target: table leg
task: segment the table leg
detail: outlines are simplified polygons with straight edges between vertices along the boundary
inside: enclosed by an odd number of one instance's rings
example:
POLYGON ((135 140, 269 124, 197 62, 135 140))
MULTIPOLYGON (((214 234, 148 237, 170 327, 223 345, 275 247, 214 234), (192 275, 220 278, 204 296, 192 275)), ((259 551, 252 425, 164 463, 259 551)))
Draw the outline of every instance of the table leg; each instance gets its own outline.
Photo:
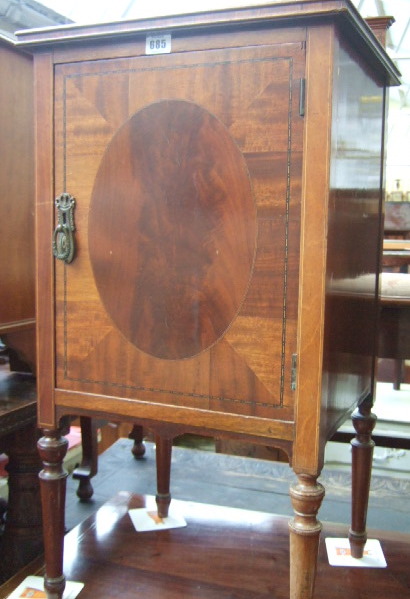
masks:
POLYGON ((43 464, 43 470, 39 473, 44 527, 45 579, 45 588, 47 592, 48 599, 61 599, 65 588, 65 578, 63 572, 64 520, 65 512, 65 501, 67 472, 63 469, 63 460, 67 451, 68 443, 59 430, 43 430, 44 435, 38 442, 38 448, 43 464))
POLYGON ((82 459, 81 464, 74 469, 73 474, 73 479, 79 480, 79 486, 77 490, 77 496, 83 501, 89 500, 93 494, 93 488, 90 479, 98 472, 98 423, 95 419, 88 417, 80 417, 81 436, 82 444, 82 459))
POLYGON ((400 390, 400 387, 403 380, 404 361, 401 359, 394 359, 394 372, 393 389, 396 390, 400 390))
POLYGON ((156 445, 156 456, 157 478, 157 490, 156 501, 158 509, 158 516, 165 519, 168 515, 169 506, 171 501, 170 486, 171 455, 172 453, 172 438, 164 437, 160 435, 156 435, 155 439, 156 445))
POLYGON ((131 431, 128 436, 128 438, 134 440, 133 448, 131 449, 132 453, 136 459, 141 459, 145 454, 146 449, 143 440, 143 434, 144 430, 142 426, 138 425, 134 425, 131 431))
POLYGON ((289 524, 290 532, 290 599, 311 599, 313 596, 316 572, 320 532, 323 527, 316 517, 325 493, 323 486, 316 481, 317 477, 309 475, 299 474, 297 483, 291 486, 290 494, 295 515, 289 524))
POLYGON ((352 450, 352 515, 351 528, 349 532, 349 538, 352 556, 356 558, 363 558, 363 552, 367 539, 366 524, 372 465, 373 449, 375 445, 371 437, 376 421, 376 417, 371 411, 372 405, 372 401, 365 400, 355 411, 352 416, 352 420, 356 433, 355 438, 351 440, 352 450))

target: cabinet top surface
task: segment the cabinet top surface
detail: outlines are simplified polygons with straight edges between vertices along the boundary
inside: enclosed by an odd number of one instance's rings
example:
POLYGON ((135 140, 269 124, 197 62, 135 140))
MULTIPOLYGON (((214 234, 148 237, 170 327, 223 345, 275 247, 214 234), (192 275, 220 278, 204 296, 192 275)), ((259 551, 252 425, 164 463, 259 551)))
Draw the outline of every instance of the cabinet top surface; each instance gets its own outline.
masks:
POLYGON ((127 40, 152 32, 171 32, 175 35, 179 33, 183 34, 224 29, 227 34, 233 28, 248 26, 262 26, 270 24, 275 27, 308 25, 320 22, 338 22, 344 35, 357 43, 373 55, 382 70, 386 71, 388 84, 398 84, 400 74, 366 23, 350 0, 279 0, 268 2, 253 0, 238 0, 237 7, 181 14, 95 24, 69 25, 40 29, 22 30, 16 33, 18 41, 17 45, 34 51, 39 48, 52 47, 60 43, 79 46, 92 43, 117 40, 127 40))
POLYGON ((141 32, 158 31, 171 28, 194 29, 206 26, 213 27, 235 23, 261 22, 268 20, 274 20, 278 23, 283 20, 292 19, 292 23, 299 25, 299 21, 307 18, 342 15, 358 21, 363 21, 357 10, 349 0, 275 0, 268 2, 261 0, 238 0, 234 6, 210 10, 192 11, 176 14, 170 13, 159 16, 146 17, 138 19, 116 21, 108 23, 73 24, 43 28, 21 30, 16 33, 20 41, 26 44, 32 44, 55 43, 59 41, 76 41, 115 36, 124 36, 141 32))

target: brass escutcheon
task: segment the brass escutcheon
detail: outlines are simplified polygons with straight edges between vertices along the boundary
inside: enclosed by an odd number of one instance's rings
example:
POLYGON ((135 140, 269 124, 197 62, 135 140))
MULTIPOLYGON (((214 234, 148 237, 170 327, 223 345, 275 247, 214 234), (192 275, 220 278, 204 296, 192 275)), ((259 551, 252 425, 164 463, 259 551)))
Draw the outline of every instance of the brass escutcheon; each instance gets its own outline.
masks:
POLYGON ((53 234, 52 243, 53 255, 58 259, 63 261, 68 264, 73 260, 75 252, 74 233, 75 229, 74 216, 75 198, 68 193, 63 193, 55 199, 55 205, 57 209, 57 217, 58 223, 53 234))

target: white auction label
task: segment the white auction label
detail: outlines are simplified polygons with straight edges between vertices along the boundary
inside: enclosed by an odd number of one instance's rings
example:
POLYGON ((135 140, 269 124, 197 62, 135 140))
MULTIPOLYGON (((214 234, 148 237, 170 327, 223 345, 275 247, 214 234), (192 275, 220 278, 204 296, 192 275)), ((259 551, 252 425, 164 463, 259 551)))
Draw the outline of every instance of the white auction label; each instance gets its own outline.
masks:
POLYGON ((362 558, 358 559, 352 557, 351 554, 350 544, 348 538, 326 538, 325 540, 329 563, 332 566, 356 567, 373 568, 385 568, 387 565, 381 545, 379 540, 375 539, 368 539, 365 545, 362 558))
POLYGON ((171 53, 171 41, 172 37, 171 34, 158 34, 154 35, 147 35, 146 40, 146 54, 154 54, 171 53))

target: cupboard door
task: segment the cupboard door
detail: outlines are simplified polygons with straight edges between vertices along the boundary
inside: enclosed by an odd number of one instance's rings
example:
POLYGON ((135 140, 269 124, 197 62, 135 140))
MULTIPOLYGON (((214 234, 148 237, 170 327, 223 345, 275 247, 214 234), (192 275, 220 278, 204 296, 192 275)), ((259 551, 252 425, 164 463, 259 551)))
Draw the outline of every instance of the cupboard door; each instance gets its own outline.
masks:
POLYGON ((66 192, 75 198, 75 255, 69 264, 56 260, 56 384, 59 389, 239 415, 292 420, 291 359, 296 347, 300 197, 303 119, 299 114, 299 89, 304 67, 304 49, 297 43, 62 64, 55 67, 55 195, 66 192))

